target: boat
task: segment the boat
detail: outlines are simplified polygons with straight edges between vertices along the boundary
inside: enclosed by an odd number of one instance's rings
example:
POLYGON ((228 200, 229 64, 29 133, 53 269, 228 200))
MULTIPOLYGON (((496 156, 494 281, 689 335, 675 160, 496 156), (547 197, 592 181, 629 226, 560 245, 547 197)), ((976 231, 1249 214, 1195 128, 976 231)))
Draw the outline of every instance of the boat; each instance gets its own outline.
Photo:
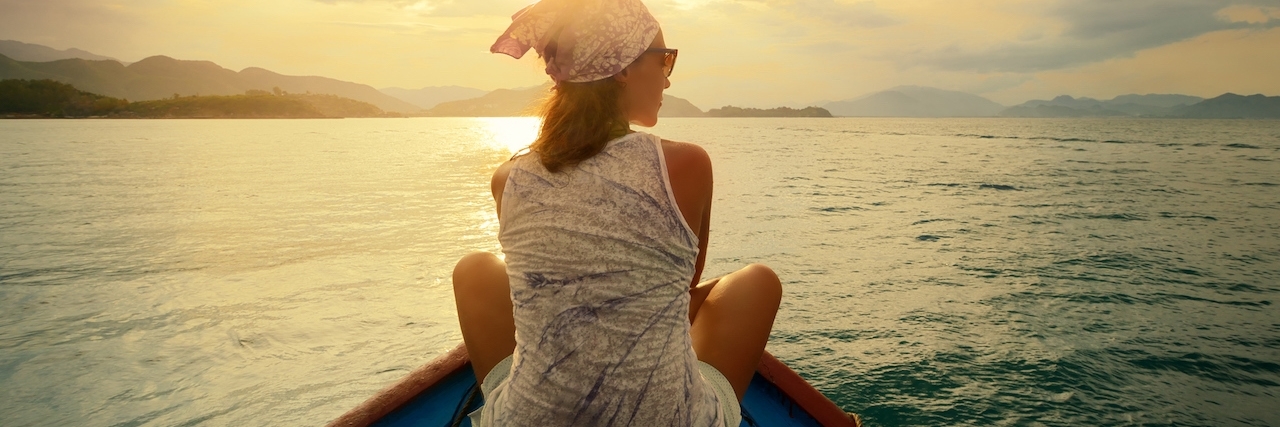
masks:
MULTIPOLYGON (((328 427, 399 427, 404 426, 467 427, 471 425, 467 415, 484 404, 465 346, 460 344, 456 348, 421 367, 330 423, 328 427)), ((778 359, 765 352, 742 402, 742 427, 861 427, 861 420, 856 414, 845 412, 778 359)))

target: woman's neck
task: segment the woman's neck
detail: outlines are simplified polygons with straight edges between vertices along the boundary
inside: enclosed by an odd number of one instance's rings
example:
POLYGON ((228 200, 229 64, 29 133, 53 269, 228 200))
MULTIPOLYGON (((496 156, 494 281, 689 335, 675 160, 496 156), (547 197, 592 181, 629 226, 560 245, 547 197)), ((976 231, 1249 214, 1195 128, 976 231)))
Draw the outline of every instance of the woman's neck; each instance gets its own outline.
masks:
POLYGON ((614 125, 610 131, 608 136, 609 140, 617 139, 628 134, 632 132, 627 122, 621 122, 614 125))

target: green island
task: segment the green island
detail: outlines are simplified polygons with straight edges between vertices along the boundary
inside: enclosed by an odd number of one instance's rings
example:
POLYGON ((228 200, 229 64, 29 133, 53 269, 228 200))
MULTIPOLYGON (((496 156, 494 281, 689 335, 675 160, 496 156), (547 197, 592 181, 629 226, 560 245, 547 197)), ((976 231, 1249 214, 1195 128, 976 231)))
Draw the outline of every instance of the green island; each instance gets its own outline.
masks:
POLYGON ((85 118, 89 117, 112 118, 335 118, 358 117, 402 117, 396 113, 387 113, 372 104, 328 94, 291 94, 275 88, 270 92, 263 90, 248 90, 242 95, 216 96, 175 96, 164 99, 132 102, 83 91, 71 85, 51 80, 29 80, 14 79, 0 81, 0 118, 85 118))
POLYGON ((705 117, 833 117, 829 111, 820 107, 809 107, 801 109, 794 109, 787 107, 783 107, 768 109, 745 108, 730 106, 712 109, 705 113, 705 117))

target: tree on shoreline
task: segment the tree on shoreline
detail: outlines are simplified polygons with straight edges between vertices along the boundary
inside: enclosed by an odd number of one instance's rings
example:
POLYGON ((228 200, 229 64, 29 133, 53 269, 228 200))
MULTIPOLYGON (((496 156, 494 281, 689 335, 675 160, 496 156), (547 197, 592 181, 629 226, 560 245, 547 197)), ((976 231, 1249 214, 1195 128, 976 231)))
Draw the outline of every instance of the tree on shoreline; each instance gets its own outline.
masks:
POLYGON ((130 103, 126 100, 103 96, 79 90, 70 85, 51 80, 2 80, 0 84, 0 113, 34 115, 49 117, 77 117, 104 116, 127 107, 130 103))

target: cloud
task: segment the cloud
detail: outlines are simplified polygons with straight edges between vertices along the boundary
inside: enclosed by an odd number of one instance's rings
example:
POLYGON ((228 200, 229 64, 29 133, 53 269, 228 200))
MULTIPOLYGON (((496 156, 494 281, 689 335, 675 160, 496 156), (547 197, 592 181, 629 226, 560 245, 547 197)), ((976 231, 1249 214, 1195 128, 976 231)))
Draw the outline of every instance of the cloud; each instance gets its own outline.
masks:
POLYGON ((424 16, 445 17, 500 16, 508 17, 523 8, 535 2, 537 0, 313 0, 318 2, 328 4, 351 3, 368 3, 372 4, 381 3, 409 11, 416 12, 424 16))
MULTIPOLYGON (((942 48, 922 49, 884 56, 902 66, 921 66, 952 71, 995 72, 1035 72, 1067 68, 1122 57, 1130 57, 1137 52, 1193 38, 1211 32, 1236 29, 1263 29, 1276 27, 1280 21, 1259 22, 1233 21, 1222 17, 1219 12, 1234 4, 1221 0, 1062 0, 1048 10, 1050 18, 1064 24, 1059 34, 1033 37, 974 48, 954 44, 942 48)), ((1280 4, 1280 0, 1267 0, 1241 3, 1255 5, 1280 4)))
POLYGON ((687 10, 710 11, 731 16, 750 16, 754 18, 761 18, 757 24, 766 25, 803 24, 851 28, 878 28, 898 25, 904 21, 885 10, 870 0, 855 1, 829 0, 749 0, 743 1, 709 0, 698 1, 688 0, 670 0, 666 2, 646 2, 650 9, 657 12, 669 6, 677 10, 687 10))
POLYGON ((802 19, 822 21, 844 27, 878 28, 891 26, 903 23, 900 19, 893 17, 871 1, 863 1, 851 3, 840 2, 833 0, 799 0, 775 5, 778 9, 790 12, 802 19))
POLYGON ((996 74, 970 83, 959 89, 964 91, 976 94, 985 94, 1007 89, 1014 88, 1033 80, 1034 76, 1027 74, 996 74))
POLYGON ((151 25, 146 16, 145 10, 156 5, 156 0, 139 0, 123 4, 90 0, 0 0, 0 39, 14 39, 30 43, 36 43, 58 48, 77 48, 123 59, 128 57, 112 47, 133 44, 137 36, 151 25))
POLYGON ((419 22, 366 22, 344 21, 331 21, 327 24, 333 25, 358 28, 386 30, 401 34, 413 34, 437 37, 442 35, 461 36, 490 35, 494 32, 491 28, 442 25, 419 22))
POLYGON ((1194 39, 1140 52, 1133 57, 1110 60, 1069 69, 1037 73, 1024 85, 988 94, 990 99, 1015 104, 1030 99, 1047 99, 1064 94, 1105 99, 1129 93, 1179 93, 1210 98, 1229 92, 1244 94, 1264 93, 1270 95, 1280 94, 1280 81, 1274 78, 1280 67, 1280 56, 1265 54, 1280 46, 1280 27, 1264 31, 1248 30, 1224 31, 1207 34, 1194 39))
POLYGON ((1218 16, 1223 19, 1233 22, 1265 23, 1271 20, 1280 20, 1280 7, 1267 7, 1252 5, 1234 5, 1218 11, 1218 16))

